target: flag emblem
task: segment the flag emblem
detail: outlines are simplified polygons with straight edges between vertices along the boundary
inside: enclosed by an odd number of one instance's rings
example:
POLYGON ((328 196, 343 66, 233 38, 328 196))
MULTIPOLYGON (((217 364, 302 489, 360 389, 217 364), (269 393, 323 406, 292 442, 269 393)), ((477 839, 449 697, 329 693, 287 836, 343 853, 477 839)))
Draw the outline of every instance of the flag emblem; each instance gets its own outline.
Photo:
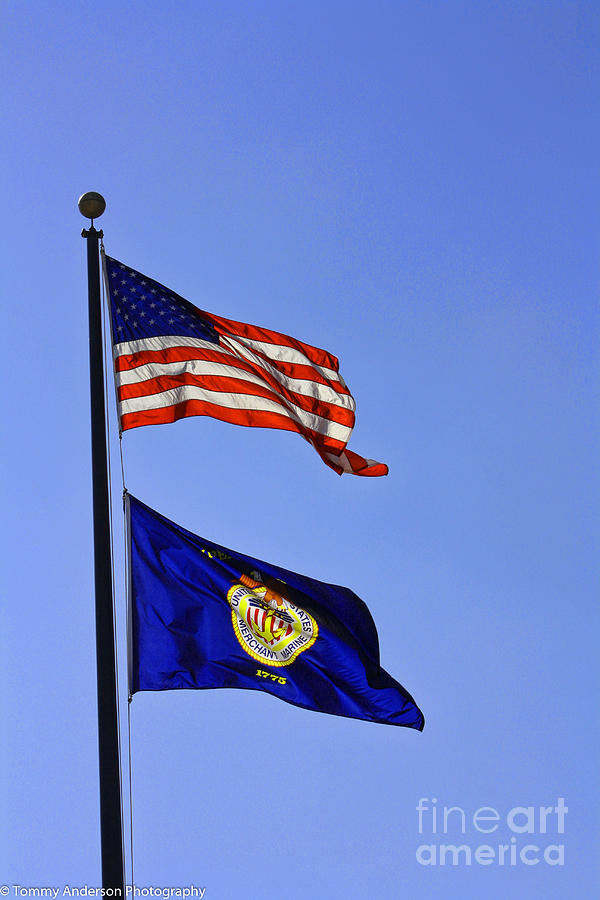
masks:
POLYGON ((309 613, 291 603, 277 591, 243 574, 239 583, 234 584, 228 591, 227 599, 230 606, 233 629, 242 648, 254 659, 266 665, 278 667, 290 665, 299 654, 313 645, 318 636, 318 625, 309 613))

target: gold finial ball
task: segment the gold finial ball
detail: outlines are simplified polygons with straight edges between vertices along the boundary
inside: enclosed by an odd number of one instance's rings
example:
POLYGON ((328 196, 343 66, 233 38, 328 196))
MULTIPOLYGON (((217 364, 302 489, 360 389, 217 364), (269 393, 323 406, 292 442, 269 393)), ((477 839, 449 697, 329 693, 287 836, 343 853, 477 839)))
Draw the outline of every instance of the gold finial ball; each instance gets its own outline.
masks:
POLYGON ((106 207, 106 203, 102 195, 96 192, 90 191, 80 196, 78 202, 78 207, 82 215, 87 218, 94 219, 102 215, 106 207))

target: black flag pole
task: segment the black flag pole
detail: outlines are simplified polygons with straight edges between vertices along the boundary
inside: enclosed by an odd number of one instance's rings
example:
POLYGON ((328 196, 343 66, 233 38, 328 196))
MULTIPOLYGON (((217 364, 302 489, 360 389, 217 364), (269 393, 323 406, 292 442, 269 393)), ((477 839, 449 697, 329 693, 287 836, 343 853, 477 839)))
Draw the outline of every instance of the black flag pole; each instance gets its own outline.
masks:
POLYGON ((115 896, 124 898, 124 875, 117 694, 112 582, 108 477, 101 314, 99 256, 99 242, 104 232, 94 229, 94 220, 103 213, 106 205, 103 197, 95 192, 88 192, 78 199, 80 213, 91 220, 89 229, 81 231, 87 242, 91 416, 91 440, 92 462, 97 677, 101 850, 103 888, 113 890, 115 896))

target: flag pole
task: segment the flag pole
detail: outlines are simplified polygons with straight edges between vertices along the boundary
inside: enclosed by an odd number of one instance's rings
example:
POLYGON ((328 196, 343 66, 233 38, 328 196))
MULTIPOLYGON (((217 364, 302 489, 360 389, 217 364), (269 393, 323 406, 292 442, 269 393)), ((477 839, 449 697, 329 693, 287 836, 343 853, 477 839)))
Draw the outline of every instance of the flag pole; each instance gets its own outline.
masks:
POLYGON ((113 896, 124 898, 124 873, 116 673, 112 580, 104 386, 99 263, 99 242, 104 232, 94 229, 94 220, 105 211, 105 199, 97 192, 89 192, 79 197, 78 206, 83 216, 91 220, 90 228, 81 230, 87 246, 91 415, 91 433, 93 500, 97 679, 102 881, 103 887, 114 890, 113 896))

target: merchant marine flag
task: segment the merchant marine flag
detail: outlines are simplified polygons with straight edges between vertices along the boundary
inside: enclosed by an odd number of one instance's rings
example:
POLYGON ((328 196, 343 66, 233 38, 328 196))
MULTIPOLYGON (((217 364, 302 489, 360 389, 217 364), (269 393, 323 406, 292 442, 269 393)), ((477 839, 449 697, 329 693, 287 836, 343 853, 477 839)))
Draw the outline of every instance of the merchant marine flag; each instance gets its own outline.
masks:
POLYGON ((387 475, 387 465, 362 457, 346 448, 355 422, 355 402, 340 373, 338 359, 330 353, 278 332, 228 319, 201 310, 166 287, 108 256, 104 256, 105 274, 110 301, 113 350, 119 417, 121 431, 145 425, 171 422, 187 416, 205 415, 238 425, 289 430, 298 433, 314 447, 325 463, 337 472, 368 476, 387 475))
POLYGON ((226 548, 191 533, 128 495, 130 555, 131 653, 131 692, 194 688, 238 688, 265 691, 293 705, 315 711, 422 730, 425 720, 411 695, 380 666, 377 630, 365 603, 348 588, 324 583, 226 548))

